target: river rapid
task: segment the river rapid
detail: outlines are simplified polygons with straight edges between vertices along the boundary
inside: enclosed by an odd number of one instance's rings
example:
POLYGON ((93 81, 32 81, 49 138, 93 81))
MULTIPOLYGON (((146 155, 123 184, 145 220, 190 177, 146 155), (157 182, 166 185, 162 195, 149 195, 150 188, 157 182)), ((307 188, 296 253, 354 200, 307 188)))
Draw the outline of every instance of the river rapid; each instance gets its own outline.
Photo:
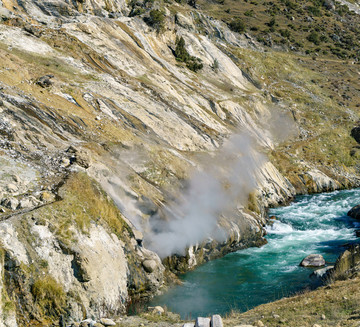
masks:
POLYGON ((192 318, 198 316, 205 316, 213 313, 224 314, 234 309, 240 311, 246 311, 260 304, 270 302, 308 288, 315 288, 319 282, 309 277, 313 270, 298 266, 302 259, 309 254, 318 253, 323 255, 328 265, 332 265, 340 253, 344 251, 347 244, 356 242, 355 230, 360 228, 360 223, 346 216, 347 211, 359 203, 360 195, 360 189, 300 196, 288 206, 269 210, 269 216, 275 215, 277 219, 272 226, 267 227, 267 244, 259 248, 251 248, 230 254, 222 258, 207 263, 192 271, 180 276, 183 285, 172 288, 165 294, 154 299, 150 305, 165 305, 170 311, 180 313, 183 318, 192 318))

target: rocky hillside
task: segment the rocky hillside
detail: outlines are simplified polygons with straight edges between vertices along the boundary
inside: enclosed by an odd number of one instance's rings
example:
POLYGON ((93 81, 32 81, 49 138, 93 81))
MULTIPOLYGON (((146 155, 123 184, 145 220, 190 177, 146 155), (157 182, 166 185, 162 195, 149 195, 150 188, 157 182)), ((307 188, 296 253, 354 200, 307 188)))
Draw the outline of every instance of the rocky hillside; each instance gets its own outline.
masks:
POLYGON ((186 4, 168 1, 123 2, 116 0, 69 1, 1 0, 0 5, 0 129, 1 153, 0 206, 1 258, 1 326, 47 325, 63 316, 66 320, 119 315, 134 301, 152 296, 178 272, 190 269, 203 262, 245 247, 264 244, 265 208, 288 202, 296 193, 327 191, 359 185, 357 160, 358 151, 349 133, 359 117, 356 100, 359 92, 357 61, 343 61, 332 56, 315 58, 299 53, 278 52, 263 46, 256 37, 231 30, 227 23, 209 16, 209 12, 186 4))

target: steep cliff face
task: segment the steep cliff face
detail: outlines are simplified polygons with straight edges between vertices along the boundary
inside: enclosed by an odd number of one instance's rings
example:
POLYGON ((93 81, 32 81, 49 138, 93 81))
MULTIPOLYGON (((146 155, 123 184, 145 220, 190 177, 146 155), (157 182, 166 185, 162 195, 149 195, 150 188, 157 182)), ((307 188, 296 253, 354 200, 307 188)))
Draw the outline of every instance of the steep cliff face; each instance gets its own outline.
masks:
MULTIPOLYGON (((138 4, 145 10, 146 19, 130 14, 137 5, 116 1, 3 1, 0 8, 0 72, 1 209, 2 257, 2 324, 12 327, 15 315, 19 325, 26 325, 30 320, 55 319, 61 314, 76 319, 86 316, 100 317, 124 312, 130 301, 155 294, 164 282, 164 266, 157 254, 149 250, 162 233, 173 233, 176 219, 204 216, 202 225, 193 220, 177 234, 178 245, 173 252, 166 243, 160 243, 167 257, 163 262, 174 272, 185 271, 203 262, 242 248, 262 244, 266 219, 265 208, 288 202, 297 192, 317 192, 358 185, 355 163, 346 154, 347 164, 332 161, 333 148, 322 148, 329 125, 315 127, 326 108, 335 108, 314 89, 308 90, 308 80, 294 86, 295 76, 287 76, 292 92, 298 92, 294 100, 277 98, 286 87, 281 85, 277 96, 272 94, 275 83, 271 78, 283 79, 270 71, 260 70, 259 57, 270 68, 273 60, 252 38, 230 31, 226 25, 186 6, 155 2, 138 4), (212 208, 208 218, 201 210, 182 211, 183 197, 196 207, 198 200, 212 208), (180 39, 184 41, 187 61, 176 59, 180 39), (160 9, 161 24, 157 26, 147 12, 160 9), (308 99, 316 99, 320 112, 303 107, 308 99), (308 156, 307 143, 315 153, 323 152, 326 159, 308 156), (191 230, 203 230, 207 231, 188 238, 191 230), (239 135, 227 146, 231 135, 239 135), (198 176, 205 176, 206 183, 198 176)), ((348 126, 357 114, 339 107, 340 114, 327 110, 329 123, 350 117, 348 126)), ((344 141, 340 148, 345 150, 350 142, 345 133, 347 125, 339 125, 334 132, 344 141)), ((290 66, 298 74, 303 71, 287 58, 283 63, 285 72, 290 66)))

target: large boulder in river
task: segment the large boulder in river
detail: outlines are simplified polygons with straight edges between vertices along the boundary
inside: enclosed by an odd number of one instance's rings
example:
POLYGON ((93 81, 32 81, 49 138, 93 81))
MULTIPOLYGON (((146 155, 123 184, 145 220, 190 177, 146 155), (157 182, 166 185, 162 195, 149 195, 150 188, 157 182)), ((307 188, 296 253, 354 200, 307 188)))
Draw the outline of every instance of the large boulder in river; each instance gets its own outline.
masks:
POLYGON ((353 218, 358 219, 360 220, 360 205, 357 205, 353 207, 347 214, 349 216, 353 218))
POLYGON ((325 261, 322 255, 318 254, 310 254, 301 261, 300 266, 307 267, 320 267, 325 265, 325 261))

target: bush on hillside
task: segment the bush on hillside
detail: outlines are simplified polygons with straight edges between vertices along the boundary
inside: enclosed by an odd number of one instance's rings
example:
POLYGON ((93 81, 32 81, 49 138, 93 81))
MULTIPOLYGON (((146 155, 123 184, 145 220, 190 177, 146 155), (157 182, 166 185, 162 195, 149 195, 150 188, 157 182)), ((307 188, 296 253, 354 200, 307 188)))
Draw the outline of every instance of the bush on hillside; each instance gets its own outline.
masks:
POLYGON ((244 33, 246 30, 246 26, 244 22, 239 18, 238 18, 229 23, 229 27, 232 31, 240 33, 244 33))
POLYGON ((175 57, 177 61, 186 63, 187 68, 195 72, 199 71, 203 68, 203 64, 201 63, 201 59, 190 55, 187 51, 185 47, 185 41, 182 36, 181 38, 177 39, 176 42, 176 47, 174 53, 175 57))
POLYGON ((149 17, 145 17, 144 20, 148 25, 154 28, 159 32, 164 29, 165 14, 163 11, 156 9, 150 10, 149 17))

